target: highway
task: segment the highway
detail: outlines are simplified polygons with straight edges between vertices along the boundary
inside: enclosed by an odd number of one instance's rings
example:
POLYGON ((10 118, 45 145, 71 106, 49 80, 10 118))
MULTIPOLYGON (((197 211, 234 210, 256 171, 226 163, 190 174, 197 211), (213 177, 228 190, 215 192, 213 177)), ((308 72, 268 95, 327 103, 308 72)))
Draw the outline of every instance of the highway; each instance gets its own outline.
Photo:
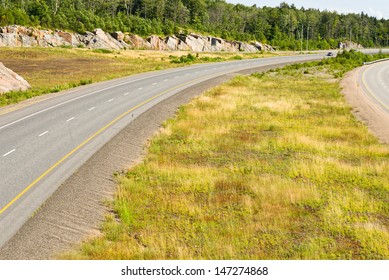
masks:
POLYGON ((308 55, 287 56, 196 65, 141 74, 76 88, 54 97, 12 112, 0 116, 0 247, 17 232, 17 231, 27 220, 56 190, 59 186, 79 168, 100 148, 138 116, 160 102, 189 87, 221 75, 264 66, 315 60, 323 58, 323 54, 312 54, 308 55))
POLYGON ((361 71, 359 77, 358 76, 359 83, 363 90, 363 93, 374 102, 383 110, 387 113, 389 113, 389 61, 383 61, 376 63, 372 64, 361 71))

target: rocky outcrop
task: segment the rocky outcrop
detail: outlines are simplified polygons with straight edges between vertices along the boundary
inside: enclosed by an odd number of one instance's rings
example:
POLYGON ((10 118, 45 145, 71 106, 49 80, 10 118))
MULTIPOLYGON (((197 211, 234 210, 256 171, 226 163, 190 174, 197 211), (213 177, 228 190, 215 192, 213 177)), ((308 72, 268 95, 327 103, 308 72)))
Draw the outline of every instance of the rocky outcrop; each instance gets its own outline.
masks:
POLYGON ((55 47, 65 45, 76 47, 81 44, 76 35, 67 32, 59 31, 54 32, 49 30, 41 30, 34 28, 29 28, 13 25, 15 26, 8 26, 0 28, 0 46, 21 47, 31 47, 35 46, 50 47, 55 47))
POLYGON ((185 43, 175 36, 169 36, 165 38, 165 43, 168 49, 170 50, 174 50, 189 51, 191 50, 189 46, 185 43))
POLYGON ((273 47, 269 45, 260 43, 260 42, 255 41, 252 43, 258 50, 263 51, 267 51, 265 52, 271 51, 275 51, 273 47))
POLYGON ((197 52, 219 52, 223 51, 228 52, 236 52, 240 51, 245 52, 271 51, 275 51, 271 46, 257 42, 254 42, 250 44, 248 43, 236 41, 227 41, 223 39, 215 37, 208 36, 204 36, 193 34, 187 35, 180 35, 179 39, 188 46, 190 50, 197 52))
POLYGON ((346 41, 347 42, 342 43, 344 42, 339 42, 338 47, 340 49, 362 49, 363 47, 362 45, 354 42, 346 41))
POLYGON ((131 44, 132 48, 137 49, 151 49, 151 47, 150 43, 145 40, 139 36, 137 35, 126 35, 124 41, 131 44))
POLYGON ((113 49, 117 50, 125 48, 129 48, 130 46, 123 41, 117 40, 109 34, 100 29, 96 29, 93 33, 87 32, 86 36, 81 40, 86 46, 87 47, 93 49, 113 49))
POLYGON ((239 42, 239 49, 240 51, 249 52, 255 52, 259 50, 253 45, 243 42, 239 42))
POLYGON ((116 32, 111 33, 111 36, 115 39, 119 41, 124 41, 125 35, 124 33, 120 31, 116 31, 116 32))
POLYGON ((29 83, 20 76, 11 70, 6 67, 0 61, 0 94, 10 91, 25 90, 29 88, 31 88, 30 87, 29 83))
POLYGON ((194 34, 171 36, 164 38, 154 35, 144 39, 136 35, 130 35, 119 31, 109 34, 100 29, 96 29, 92 32, 87 32, 84 34, 71 33, 58 30, 54 31, 46 30, 42 30, 13 25, 0 28, 0 46, 19 47, 31 47, 35 46, 50 47, 68 46, 77 47, 85 47, 93 49, 111 49, 115 50, 126 49, 176 50, 200 52, 218 52, 222 51, 229 52, 244 52, 275 51, 271 46, 257 42, 248 43, 236 41, 227 41, 221 38, 194 34))
POLYGON ((150 45, 152 50, 168 50, 168 48, 166 44, 163 39, 158 36, 154 35, 151 36, 147 38, 147 43, 148 41, 150 45))

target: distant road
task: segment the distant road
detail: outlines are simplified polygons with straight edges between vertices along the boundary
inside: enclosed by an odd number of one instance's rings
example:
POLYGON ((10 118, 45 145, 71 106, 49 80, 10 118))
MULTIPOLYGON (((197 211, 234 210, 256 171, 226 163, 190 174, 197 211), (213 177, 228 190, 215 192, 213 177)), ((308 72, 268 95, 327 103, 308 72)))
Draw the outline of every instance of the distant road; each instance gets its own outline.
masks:
POLYGON ((53 194, 58 187, 90 158, 98 150, 137 117, 160 102, 187 88, 192 87, 210 79, 230 73, 267 66, 273 66, 322 59, 324 54, 300 55, 205 64, 141 74, 96 84, 80 87, 54 97, 21 109, 1 115, 0 108, 0 247, 17 232, 17 231, 43 202, 53 194))
POLYGON ((359 78, 359 83, 362 88, 364 93, 373 101, 377 104, 385 111, 389 114, 389 61, 383 61, 371 65, 367 67, 360 73, 359 78))

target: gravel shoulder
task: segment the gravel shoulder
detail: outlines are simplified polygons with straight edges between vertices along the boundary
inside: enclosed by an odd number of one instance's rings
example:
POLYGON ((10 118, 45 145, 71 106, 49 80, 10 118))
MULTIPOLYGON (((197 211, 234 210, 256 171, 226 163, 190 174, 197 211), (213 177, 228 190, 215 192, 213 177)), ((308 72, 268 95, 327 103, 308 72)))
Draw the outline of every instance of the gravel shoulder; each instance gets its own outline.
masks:
POLYGON ((379 138, 379 140, 383 143, 389 144, 389 115, 382 110, 376 103, 372 101, 358 84, 358 78, 360 74, 367 66, 363 66, 347 73, 345 77, 341 82, 342 92, 345 96, 349 104, 352 106, 354 115, 361 121, 366 124, 370 132, 379 138))

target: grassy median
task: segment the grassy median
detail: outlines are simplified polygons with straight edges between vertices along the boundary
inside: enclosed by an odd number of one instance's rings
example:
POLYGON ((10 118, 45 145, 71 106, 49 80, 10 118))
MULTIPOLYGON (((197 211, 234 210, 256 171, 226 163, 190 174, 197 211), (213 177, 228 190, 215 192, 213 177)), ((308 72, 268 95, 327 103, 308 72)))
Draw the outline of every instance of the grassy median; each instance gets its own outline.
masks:
POLYGON ((4 94, 0 94, 0 107, 19 102, 32 97, 53 92, 56 92, 78 86, 125 76, 151 71, 177 67, 194 63, 198 63, 233 60, 247 58, 254 58, 274 56, 274 54, 266 53, 258 53, 254 54, 250 53, 204 53, 196 54, 178 51, 174 52, 168 51, 123 50, 119 51, 78 49, 58 48, 0 48, 0 62, 20 75, 28 81, 32 88, 24 92, 12 92, 4 94))
POLYGON ((340 70, 321 62, 311 66, 293 67, 247 77, 239 77, 206 93, 180 109, 175 119, 166 122, 162 130, 152 139, 146 159, 140 164, 118 177, 120 183, 114 199, 110 204, 113 210, 102 226, 102 235, 85 242, 78 250, 65 254, 61 258, 88 259, 389 259, 389 147, 379 143, 363 124, 356 120, 340 91, 339 82, 334 77, 340 70))

